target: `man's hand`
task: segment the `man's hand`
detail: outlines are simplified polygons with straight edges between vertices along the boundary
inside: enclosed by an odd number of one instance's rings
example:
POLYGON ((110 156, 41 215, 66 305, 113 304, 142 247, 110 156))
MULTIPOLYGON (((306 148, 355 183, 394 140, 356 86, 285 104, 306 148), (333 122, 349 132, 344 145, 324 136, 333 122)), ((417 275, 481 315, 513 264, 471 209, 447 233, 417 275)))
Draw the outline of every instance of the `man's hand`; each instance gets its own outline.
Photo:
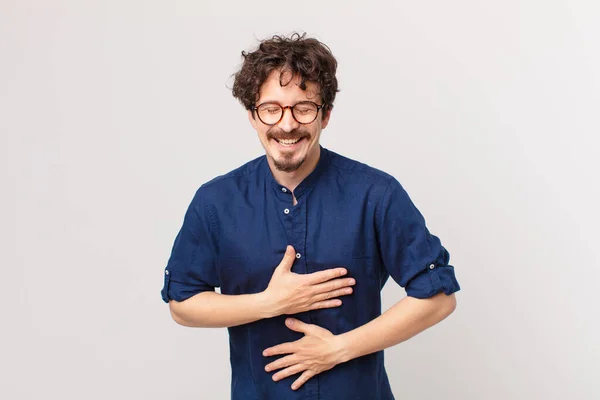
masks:
POLYGON ((285 324, 292 330, 304 333, 304 337, 294 342, 281 344, 264 350, 263 356, 287 355, 266 365, 265 370, 268 372, 285 368, 273 375, 273 380, 277 381, 298 373, 302 373, 292 385, 292 389, 296 390, 317 374, 332 368, 336 365, 345 361, 344 346, 339 336, 335 336, 329 331, 316 325, 307 324, 296 319, 288 318, 285 324))
POLYGON ((295 249, 288 245, 283 259, 274 272, 267 288, 263 293, 269 308, 269 317, 285 314, 294 314, 314 309, 338 307, 343 303, 337 297, 352 294, 351 286, 355 284, 355 280, 351 278, 339 278, 346 274, 347 270, 343 268, 335 268, 310 274, 297 274, 290 271, 295 260, 295 249))

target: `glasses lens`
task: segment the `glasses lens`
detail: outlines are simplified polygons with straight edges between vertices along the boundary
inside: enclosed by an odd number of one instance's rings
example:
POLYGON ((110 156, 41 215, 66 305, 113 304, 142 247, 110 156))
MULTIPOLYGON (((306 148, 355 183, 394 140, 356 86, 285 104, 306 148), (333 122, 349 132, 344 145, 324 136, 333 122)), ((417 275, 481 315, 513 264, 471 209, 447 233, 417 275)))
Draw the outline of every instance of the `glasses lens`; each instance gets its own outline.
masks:
POLYGON ((293 113, 296 120, 301 123, 306 124, 313 122, 316 118, 318 111, 317 105, 311 102, 306 102, 304 103, 300 103, 296 104, 293 108, 293 113))
POLYGON ((282 108, 277 104, 270 104, 266 103, 268 104, 263 104, 257 108, 257 112, 260 119, 263 123, 268 124, 275 124, 280 120, 282 112, 282 108))

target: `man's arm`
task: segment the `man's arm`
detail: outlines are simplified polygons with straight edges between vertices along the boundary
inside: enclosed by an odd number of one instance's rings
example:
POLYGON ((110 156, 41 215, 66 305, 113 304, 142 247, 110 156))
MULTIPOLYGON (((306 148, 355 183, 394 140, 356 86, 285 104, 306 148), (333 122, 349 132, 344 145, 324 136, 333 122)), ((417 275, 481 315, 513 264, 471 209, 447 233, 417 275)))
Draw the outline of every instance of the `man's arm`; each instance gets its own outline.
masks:
POLYGON ((405 297, 379 317, 362 326, 338 336, 341 343, 340 361, 343 362, 390 347, 405 341, 441 321, 451 314, 456 309, 456 298, 454 294, 448 295, 441 293, 427 299, 419 299, 412 297, 405 297))
POLYGON ((171 315, 175 322, 181 325, 191 327, 227 327, 239 325, 256 321, 260 319, 271 317, 270 308, 263 293, 243 295, 225 295, 208 291, 197 294, 182 302, 178 302, 174 300, 169 301, 171 315))
POLYGON ((170 300, 169 304, 172 317, 180 325, 192 327, 231 327, 284 314, 293 314, 315 309, 337 307, 343 303, 337 297, 353 293, 351 286, 355 284, 354 278, 340 278, 348 272, 345 268, 336 268, 309 274, 295 274, 291 270, 295 257, 295 252, 292 246, 288 246, 284 257, 279 265, 275 270, 266 290, 258 294, 226 295, 208 291, 199 293, 181 302, 170 300))
POLYGON ((263 356, 286 355, 265 366, 267 372, 284 368, 272 376, 277 381, 289 376, 302 372, 301 376, 293 383, 292 388, 296 390, 312 377, 339 364, 367 354, 382 350, 407 340, 444 319, 453 312, 456 306, 455 294, 440 293, 428 299, 419 299, 412 297, 405 297, 380 316, 366 324, 348 332, 336 336, 327 330, 316 325, 307 324, 291 318, 286 321, 287 326, 293 330, 304 333, 304 337, 295 342, 281 344, 265 350, 263 356))

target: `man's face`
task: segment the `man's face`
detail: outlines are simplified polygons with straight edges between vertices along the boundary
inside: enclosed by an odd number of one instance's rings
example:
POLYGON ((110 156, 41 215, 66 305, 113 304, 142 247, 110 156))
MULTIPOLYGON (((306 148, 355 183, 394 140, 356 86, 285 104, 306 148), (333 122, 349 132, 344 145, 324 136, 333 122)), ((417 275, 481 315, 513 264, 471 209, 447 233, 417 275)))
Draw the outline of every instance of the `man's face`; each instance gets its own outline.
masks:
MULTIPOLYGON (((319 110, 317 118, 311 124, 300 124, 293 117, 290 109, 286 109, 280 122, 273 126, 264 124, 252 111, 248 112, 250 122, 257 132, 260 140, 266 152, 269 163, 277 169, 284 172, 295 172, 307 160, 316 160, 319 153, 319 141, 321 130, 327 126, 330 115, 329 111, 324 119, 322 115, 323 110, 319 110), (298 140, 295 144, 288 144, 298 140), (289 143, 285 145, 282 140, 289 143)), ((295 77, 285 86, 280 86, 280 70, 274 70, 265 81, 261 87, 258 100, 255 105, 267 102, 274 102, 284 106, 292 106, 303 101, 311 101, 317 104, 322 104, 317 85, 311 82, 307 82, 305 91, 299 88, 301 78, 295 77)), ((288 82, 289 76, 283 76, 283 83, 288 82)))

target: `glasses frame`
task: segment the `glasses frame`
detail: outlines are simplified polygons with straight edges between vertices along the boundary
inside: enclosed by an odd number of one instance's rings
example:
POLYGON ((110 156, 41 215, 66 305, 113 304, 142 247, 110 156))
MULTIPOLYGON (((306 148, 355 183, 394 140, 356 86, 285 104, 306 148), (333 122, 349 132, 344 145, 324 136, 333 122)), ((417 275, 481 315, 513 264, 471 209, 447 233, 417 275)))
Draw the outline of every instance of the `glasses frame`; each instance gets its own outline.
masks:
POLYGON ((265 102, 253 107, 252 108, 259 120, 264 124, 269 126, 273 126, 279 124, 283 118, 285 114, 286 109, 290 109, 293 119, 297 122, 302 125, 307 125, 312 123, 318 118, 319 112, 325 105, 325 104, 320 105, 311 101, 302 101, 295 104, 291 106, 283 106, 277 102, 269 101, 270 102, 265 102), (278 121, 274 123, 270 124, 263 121, 259 114, 258 108, 266 104, 270 104, 277 105, 282 109, 281 115, 278 121), (313 120, 309 122, 299 122, 294 113, 294 107, 300 104, 305 104, 310 103, 317 107, 317 111, 313 120))

